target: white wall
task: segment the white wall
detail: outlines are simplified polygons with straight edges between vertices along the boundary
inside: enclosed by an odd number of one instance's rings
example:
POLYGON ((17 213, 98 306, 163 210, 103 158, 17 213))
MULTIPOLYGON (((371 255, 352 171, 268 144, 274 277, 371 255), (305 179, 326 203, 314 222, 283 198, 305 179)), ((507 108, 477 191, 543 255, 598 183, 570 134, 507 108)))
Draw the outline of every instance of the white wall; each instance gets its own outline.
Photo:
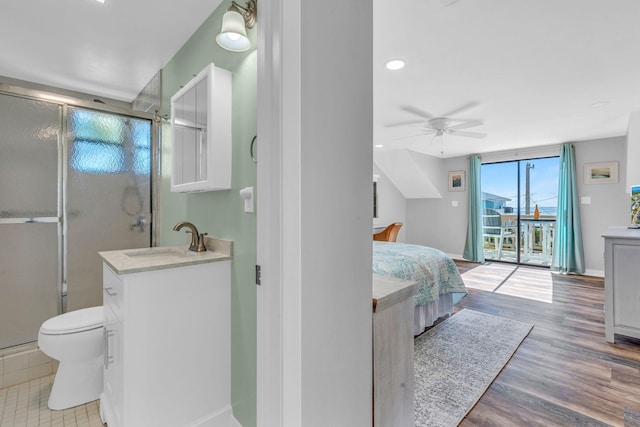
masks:
POLYGON ((443 197, 438 199, 413 199, 407 200, 406 216, 407 220, 406 229, 406 238, 408 243, 430 246, 441 250, 455 257, 462 258, 466 236, 468 209, 468 192, 449 192, 447 183, 448 177, 448 171, 464 170, 468 179, 469 160, 465 157, 443 159, 439 180, 434 176, 434 181, 443 197), (456 207, 451 205, 457 203, 456 207))
POLYGON ((406 200, 400 192, 379 167, 374 164, 373 169, 374 174, 379 176, 377 188, 378 188, 378 218, 374 220, 374 225, 386 226, 394 222, 401 222, 405 223, 398 235, 397 242, 406 242, 406 200))
POLYGON ((371 276, 373 96, 372 43, 373 3, 365 0, 350 1, 275 0, 262 3, 259 41, 258 94, 258 262, 262 267, 262 283, 258 291, 258 425, 271 427, 368 426, 372 425, 372 289, 371 276), (358 31, 353 31, 354 22, 358 22, 358 31))
POLYGON ((581 215, 584 253, 585 257, 586 274, 597 275, 602 275, 604 270, 604 242, 601 236, 608 226, 617 225, 628 225, 630 221, 630 198, 625 180, 627 167, 625 137, 619 137, 579 142, 574 143, 579 186, 578 190, 580 197, 591 197, 591 204, 581 204, 581 215), (596 163, 610 161, 619 161, 619 181, 615 184, 584 185, 583 168, 585 163, 596 163))
MULTIPOLYGON (((627 225, 630 213, 628 189, 625 180, 627 170, 626 151, 626 137, 615 137, 574 143, 577 167, 578 191, 580 196, 591 197, 591 204, 581 204, 581 212, 583 243, 587 273, 593 275, 602 275, 604 270, 602 233, 610 225, 627 225), (619 161, 619 182, 615 184, 585 185, 583 178, 583 167, 585 163, 607 162, 608 161, 619 161)), ((407 200, 406 223, 406 242, 435 247, 455 257, 459 256, 463 253, 467 226, 468 192, 453 193, 446 190, 446 175, 442 184, 444 197, 440 199, 425 199, 407 200), (458 201, 458 207, 452 207, 451 201, 458 201)), ((468 158, 459 157, 443 160, 446 170, 468 170, 468 158)))
MULTIPOLYGON (((636 111, 631 114, 629 120, 627 136, 627 158, 632 159, 640 159, 640 111, 636 111)), ((624 180, 626 176, 626 190, 629 191, 631 186, 640 184, 640 168, 636 167, 637 168, 628 168, 626 174, 620 174, 621 180, 624 180)))
POLYGON ((394 185, 406 199, 419 198, 437 198, 442 197, 441 193, 434 182, 438 180, 441 163, 441 159, 430 156, 426 154, 407 149, 398 149, 396 150, 376 150, 374 156, 375 164, 379 170, 383 171, 394 185))
POLYGON ((302 1, 300 20, 302 24, 300 75, 301 124, 299 164, 301 200, 301 318, 302 426, 371 426, 372 358, 371 352, 372 292, 371 282, 372 166, 373 117, 372 22, 373 4, 366 0, 347 1, 302 1), (358 22, 359 32, 351 31, 354 22, 358 22), (349 40, 345 43, 344 34, 349 34, 349 40))

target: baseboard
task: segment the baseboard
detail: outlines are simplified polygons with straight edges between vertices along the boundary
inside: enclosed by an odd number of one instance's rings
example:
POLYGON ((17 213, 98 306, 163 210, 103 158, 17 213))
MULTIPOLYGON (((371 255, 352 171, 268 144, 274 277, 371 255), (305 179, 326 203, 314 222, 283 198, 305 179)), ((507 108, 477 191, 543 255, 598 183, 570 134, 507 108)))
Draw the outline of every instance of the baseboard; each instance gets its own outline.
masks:
MULTIPOLYGON (((200 419, 189 425, 189 427, 243 427, 234 416, 230 405, 218 412, 213 414, 210 414, 200 419)), ((102 422, 108 424, 110 420, 114 420, 112 408, 107 396, 103 393, 100 397, 100 406, 99 404, 100 415, 102 422)))
POLYGON ((586 269, 584 275, 587 276, 600 277, 604 277, 604 271, 602 270, 600 270, 586 269))
POLYGON ((211 413, 189 425, 188 427, 242 427, 240 423, 234 417, 231 405, 227 405, 216 413, 211 413))
POLYGON ((465 261, 463 255, 457 254, 446 254, 450 257, 455 260, 465 261))

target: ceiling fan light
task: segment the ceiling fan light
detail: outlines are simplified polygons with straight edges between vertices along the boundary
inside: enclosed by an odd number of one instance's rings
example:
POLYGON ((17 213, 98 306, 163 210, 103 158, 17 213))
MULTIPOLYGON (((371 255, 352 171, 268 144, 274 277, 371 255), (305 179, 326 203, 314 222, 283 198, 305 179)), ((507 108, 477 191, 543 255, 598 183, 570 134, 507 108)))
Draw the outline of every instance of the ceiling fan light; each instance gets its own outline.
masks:
POLYGON ((234 52, 242 52, 247 50, 251 47, 251 43, 247 36, 244 18, 238 11, 230 10, 223 15, 221 31, 216 37, 216 42, 224 49, 234 52))

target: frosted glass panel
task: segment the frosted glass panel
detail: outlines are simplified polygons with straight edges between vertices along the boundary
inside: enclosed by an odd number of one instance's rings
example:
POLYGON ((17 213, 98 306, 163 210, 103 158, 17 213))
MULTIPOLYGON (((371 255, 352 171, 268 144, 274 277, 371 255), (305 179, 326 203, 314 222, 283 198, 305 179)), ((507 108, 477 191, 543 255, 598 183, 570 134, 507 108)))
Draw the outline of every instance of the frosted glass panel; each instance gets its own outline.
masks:
POLYGON ((61 109, 57 105, 6 95, 0 95, 0 218, 16 217, 57 216, 58 186, 57 174, 58 164, 58 143, 61 126, 61 109))
POLYGON ((0 95, 0 243, 0 336, 0 350, 35 341, 42 321, 58 314, 60 309, 61 269, 59 258, 59 233, 61 229, 58 222, 60 201, 59 191, 61 180, 58 171, 58 153, 61 130, 61 107, 48 103, 7 95, 0 95), (33 218, 46 217, 47 223, 33 222, 33 218))
POLYGON ((57 233, 57 224, 31 224, 0 224, 0 242, 6 243, 0 246, 0 313, 0 349, 36 341, 39 328, 43 321, 58 314, 59 308, 57 233))
POLYGON ((98 252, 108 250, 149 247, 151 242, 150 173, 151 121, 73 108, 69 108, 68 121, 69 137, 67 150, 70 161, 68 170, 67 223, 67 290, 68 294, 67 309, 71 310, 102 304, 102 264, 98 252))

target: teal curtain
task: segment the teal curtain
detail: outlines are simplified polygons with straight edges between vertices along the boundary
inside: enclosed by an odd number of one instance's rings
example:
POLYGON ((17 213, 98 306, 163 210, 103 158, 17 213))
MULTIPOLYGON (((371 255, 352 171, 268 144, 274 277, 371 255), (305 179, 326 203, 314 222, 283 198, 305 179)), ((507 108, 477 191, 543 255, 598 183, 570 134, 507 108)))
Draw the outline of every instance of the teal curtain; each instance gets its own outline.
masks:
POLYGON ((468 260, 476 262, 484 262, 483 240, 482 231, 482 205, 481 182, 481 160, 479 156, 475 155, 470 158, 468 186, 469 207, 467 235, 463 257, 468 260))
POLYGON ((555 272, 583 274, 585 270, 580 215, 580 209, 576 178, 576 168, 574 148, 571 144, 564 144, 561 149, 560 160, 560 169, 556 225, 554 230, 553 251, 551 270, 555 272))

